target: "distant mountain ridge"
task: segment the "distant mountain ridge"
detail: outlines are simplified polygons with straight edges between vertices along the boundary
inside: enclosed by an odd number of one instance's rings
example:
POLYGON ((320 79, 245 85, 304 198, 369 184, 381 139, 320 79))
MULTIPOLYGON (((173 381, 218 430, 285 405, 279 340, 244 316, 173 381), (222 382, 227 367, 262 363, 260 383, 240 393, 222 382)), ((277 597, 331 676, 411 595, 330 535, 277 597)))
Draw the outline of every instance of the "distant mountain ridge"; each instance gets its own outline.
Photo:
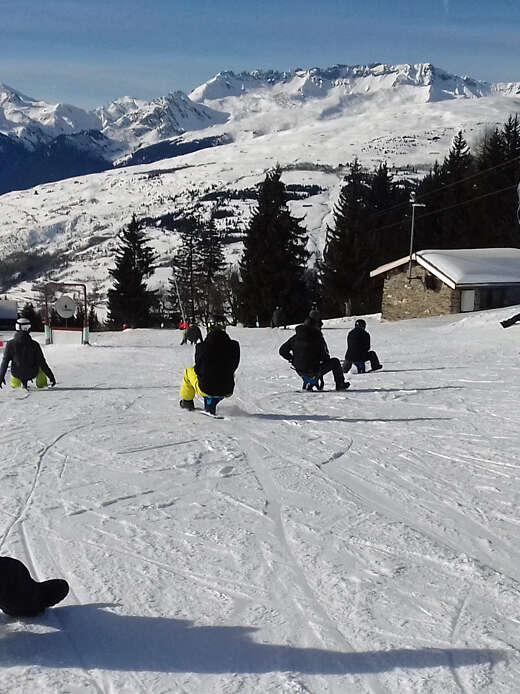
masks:
POLYGON ((403 106, 464 99, 478 99, 498 95, 513 97, 520 95, 520 83, 491 83, 451 74, 428 63, 393 65, 379 63, 368 65, 337 65, 327 68, 295 69, 290 71, 260 70, 236 73, 229 71, 219 73, 187 95, 179 90, 148 101, 124 96, 107 105, 89 111, 67 104, 52 104, 30 97, 11 87, 0 84, 0 194, 73 175, 77 176, 118 166, 145 163, 221 145, 274 131, 295 128, 300 121, 324 120, 362 111, 371 100, 385 105, 389 100, 401 99, 403 106), (267 130, 264 123, 259 127, 257 121, 263 114, 271 114, 267 130))

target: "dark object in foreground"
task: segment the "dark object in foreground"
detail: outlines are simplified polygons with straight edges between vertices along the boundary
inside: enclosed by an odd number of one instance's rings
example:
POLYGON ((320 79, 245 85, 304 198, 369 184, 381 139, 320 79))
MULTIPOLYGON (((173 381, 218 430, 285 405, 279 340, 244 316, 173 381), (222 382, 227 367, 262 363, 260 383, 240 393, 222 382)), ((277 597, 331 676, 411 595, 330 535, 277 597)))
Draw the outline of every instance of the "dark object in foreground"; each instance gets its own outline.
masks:
POLYGON ((520 321, 520 313, 515 315, 510 318, 500 322, 503 328, 507 328, 513 325, 519 321, 520 321))
POLYGON ((9 616, 18 617, 31 617, 39 614, 47 608, 60 602, 68 595, 69 587, 67 581, 60 579, 53 579, 40 582, 36 581, 31 577, 28 569, 21 561, 10 557, 0 557, 0 609, 9 616))

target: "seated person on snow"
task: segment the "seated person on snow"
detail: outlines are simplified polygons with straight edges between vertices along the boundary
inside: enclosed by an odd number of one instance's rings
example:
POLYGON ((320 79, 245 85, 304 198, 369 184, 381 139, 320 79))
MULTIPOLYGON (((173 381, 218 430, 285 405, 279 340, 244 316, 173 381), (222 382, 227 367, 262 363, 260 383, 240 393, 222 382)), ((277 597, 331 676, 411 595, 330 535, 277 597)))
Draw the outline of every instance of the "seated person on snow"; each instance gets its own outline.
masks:
POLYGON ((8 341, 4 350, 4 354, 0 369, 0 389, 5 382, 5 376, 9 363, 11 363, 11 387, 16 388, 22 386, 27 389, 27 382, 36 379, 37 388, 47 387, 47 377, 53 387, 56 382, 53 373, 46 361, 39 343, 30 337, 31 322, 26 318, 21 317, 16 322, 16 333, 13 339, 8 341))
POLYGON ((382 366, 376 353, 370 349, 371 344, 370 335, 366 329, 366 322, 363 318, 355 321, 355 327, 347 334, 347 349, 343 366, 343 370, 346 374, 350 370, 353 364, 362 365, 361 370, 358 365, 358 372, 364 373, 365 362, 370 361, 372 371, 380 370, 382 366))
POLYGON ((186 337, 187 341, 191 344, 195 344, 200 341, 201 343, 203 340, 202 333, 199 326, 196 323, 189 325, 186 331, 186 337))
POLYGON ((296 327, 295 334, 280 347, 279 354, 292 364, 297 373, 303 377, 320 379, 332 370, 337 391, 345 390, 351 385, 344 380, 340 360, 330 357, 326 343, 321 331, 322 321, 318 318, 309 317, 305 319, 304 323, 296 327))
POLYGON ((238 341, 231 339, 226 332, 226 324, 223 316, 217 316, 209 326, 207 335, 203 342, 196 345, 195 352, 195 365, 185 369, 180 391, 180 407, 190 410, 195 409, 193 400, 196 394, 204 398, 206 411, 213 415, 220 398, 232 396, 234 389, 234 374, 239 365, 240 357, 240 347, 238 341))

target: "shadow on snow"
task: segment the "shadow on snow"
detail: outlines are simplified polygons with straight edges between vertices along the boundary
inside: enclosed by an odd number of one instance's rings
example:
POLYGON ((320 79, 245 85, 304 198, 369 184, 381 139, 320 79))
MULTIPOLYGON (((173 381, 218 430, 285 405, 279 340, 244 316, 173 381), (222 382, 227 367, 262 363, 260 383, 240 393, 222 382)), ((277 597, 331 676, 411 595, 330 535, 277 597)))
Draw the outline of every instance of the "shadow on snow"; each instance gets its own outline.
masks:
POLYGON ((324 674, 339 675, 384 672, 399 668, 413 669, 441 667, 452 668, 498 662, 505 659, 505 652, 500 650, 451 648, 398 649, 383 651, 348 652, 253 642, 251 636, 257 629, 253 627, 229 626, 195 626, 187 620, 158 617, 124 616, 105 609, 115 605, 91 604, 56 608, 38 619, 25 620, 52 628, 59 622, 59 630, 42 633, 23 631, 4 633, 0 655, 0 665, 5 667, 27 665, 54 668, 80 668, 123 671, 186 672, 205 674, 242 673, 295 672, 312 675, 324 674))

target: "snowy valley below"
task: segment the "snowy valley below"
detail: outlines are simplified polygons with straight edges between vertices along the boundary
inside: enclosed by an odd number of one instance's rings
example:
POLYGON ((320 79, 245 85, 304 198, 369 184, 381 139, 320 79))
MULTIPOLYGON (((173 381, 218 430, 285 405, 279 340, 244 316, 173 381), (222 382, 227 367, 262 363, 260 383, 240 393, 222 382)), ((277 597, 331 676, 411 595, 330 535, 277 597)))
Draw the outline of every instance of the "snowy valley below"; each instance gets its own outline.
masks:
MULTIPOLYGON (((91 334, 92 346, 52 345, 44 349, 58 380, 57 388, 39 392, 0 391, 1 553, 23 559, 38 580, 58 576, 68 579, 72 590, 64 603, 38 618, 21 621, 1 615, 0 690, 12 692, 131 692, 341 694, 515 694, 520 676, 520 554, 518 543, 520 483, 518 398, 520 393, 519 327, 503 330, 497 322, 519 310, 508 309, 387 324, 368 317, 373 344, 385 366, 383 371, 352 376, 348 392, 302 393, 300 379, 278 355, 278 348, 292 333, 288 330, 228 328, 243 350, 234 397, 220 405, 221 422, 179 409, 178 388, 183 370, 193 359, 191 347, 181 345, 178 331, 141 330, 91 334)), ((343 357, 348 318, 325 324, 324 334, 333 355, 343 357)))

